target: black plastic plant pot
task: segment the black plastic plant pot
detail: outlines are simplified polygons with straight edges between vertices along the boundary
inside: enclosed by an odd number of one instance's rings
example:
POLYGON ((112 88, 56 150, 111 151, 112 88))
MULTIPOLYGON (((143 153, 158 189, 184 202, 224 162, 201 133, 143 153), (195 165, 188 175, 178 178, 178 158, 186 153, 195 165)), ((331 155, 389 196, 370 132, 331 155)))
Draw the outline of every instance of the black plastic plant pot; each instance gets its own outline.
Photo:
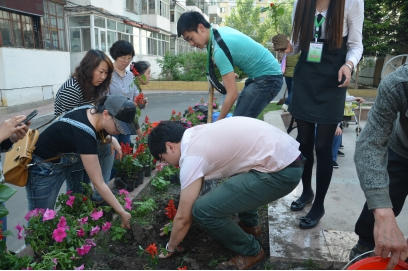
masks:
POLYGON ((151 175, 152 170, 151 165, 145 165, 144 168, 144 177, 150 177, 151 175))

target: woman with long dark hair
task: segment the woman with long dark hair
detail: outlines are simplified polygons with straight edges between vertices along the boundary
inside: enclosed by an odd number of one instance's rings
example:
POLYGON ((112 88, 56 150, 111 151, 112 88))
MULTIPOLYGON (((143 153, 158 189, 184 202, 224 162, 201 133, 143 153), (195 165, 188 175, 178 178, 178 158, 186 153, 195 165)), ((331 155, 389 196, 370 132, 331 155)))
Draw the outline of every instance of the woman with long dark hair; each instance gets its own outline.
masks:
MULTIPOLYGON (((54 114, 58 116, 77 107, 90 104, 94 104, 97 99, 106 95, 108 91, 112 76, 113 68, 113 64, 107 55, 103 51, 90 49, 83 58, 73 74, 60 88, 57 93, 54 108, 55 110, 54 114)), ((111 150, 112 147, 120 153, 120 146, 116 138, 113 138, 103 130, 98 133, 98 156, 105 183, 110 182, 110 174, 113 164, 114 157, 111 150)), ((67 181, 67 189, 76 192, 82 192, 82 185, 78 182, 72 182, 71 180, 79 179, 88 184, 90 180, 82 168, 71 173, 73 177, 67 181)), ((93 200, 102 203, 103 199, 96 190, 93 196, 93 200)))
POLYGON ((360 60, 363 51, 362 40, 362 28, 364 17, 364 0, 299 0, 295 2, 295 7, 292 36, 295 51, 301 50, 301 55, 294 72, 293 95, 289 110, 297 122, 298 132, 297 140, 300 144, 300 150, 307 159, 302 177, 303 189, 302 195, 290 205, 292 211, 302 211, 306 204, 313 202, 312 207, 306 216, 300 219, 300 228, 306 229, 315 227, 323 216, 325 212, 324 201, 331 179, 333 169, 332 165, 331 150, 334 134, 338 123, 342 120, 347 87, 350 82, 352 72, 360 60), (311 185, 312 172, 314 160, 313 149, 315 149, 317 161, 316 174, 316 194, 315 197, 311 185))

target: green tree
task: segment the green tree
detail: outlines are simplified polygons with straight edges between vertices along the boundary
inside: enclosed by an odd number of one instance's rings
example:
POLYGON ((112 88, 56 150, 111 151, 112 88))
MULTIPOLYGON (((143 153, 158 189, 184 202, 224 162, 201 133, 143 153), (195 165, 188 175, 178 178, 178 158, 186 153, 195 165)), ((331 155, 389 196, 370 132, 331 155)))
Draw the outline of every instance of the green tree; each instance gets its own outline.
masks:
POLYGON ((253 0, 238 0, 236 4, 236 8, 232 10, 231 15, 226 18, 226 25, 236 29, 249 36, 258 42, 265 45, 269 40, 270 42, 272 36, 278 33, 282 33, 289 36, 291 29, 291 15, 293 7, 293 0, 287 1, 277 1, 266 7, 256 7, 253 0), (265 13, 266 16, 262 16, 261 13, 265 13), (260 21, 262 17, 264 21, 260 21))
POLYGON ((399 54, 408 52, 408 1, 404 0, 386 0, 382 1, 374 0, 365 0, 365 18, 363 30, 364 55, 372 55, 399 54))

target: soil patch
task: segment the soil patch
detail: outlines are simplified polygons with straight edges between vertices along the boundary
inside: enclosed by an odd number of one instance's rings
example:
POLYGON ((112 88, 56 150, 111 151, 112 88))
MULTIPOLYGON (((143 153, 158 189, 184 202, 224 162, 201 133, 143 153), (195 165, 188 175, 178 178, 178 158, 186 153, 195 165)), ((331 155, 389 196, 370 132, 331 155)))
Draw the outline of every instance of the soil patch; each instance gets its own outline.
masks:
MULTIPOLYGON (((158 206, 156 210, 136 222, 122 240, 116 242, 109 240, 107 245, 100 244, 96 247, 91 255, 89 260, 93 263, 92 269, 111 269, 115 270, 122 269, 176 269, 185 265, 188 269, 215 269, 220 262, 227 260, 237 254, 225 248, 210 236, 197 224, 194 222, 182 244, 185 252, 174 255, 168 259, 159 259, 157 265, 152 265, 149 258, 149 255, 145 253, 141 255, 140 247, 144 248, 155 242, 158 248, 164 248, 169 238, 169 235, 162 237, 159 230, 169 221, 166 215, 164 209, 167 205, 169 199, 174 199, 177 208, 178 203, 180 186, 172 184, 166 192, 162 193, 157 192, 152 186, 148 185, 137 197, 134 201, 140 201, 153 196, 158 206)), ((269 255, 269 242, 268 223, 267 206, 262 206, 259 210, 260 224, 262 227, 261 243, 266 255, 269 255)), ((255 269, 265 269, 265 261, 256 265, 255 269)), ((264 261, 268 260, 267 256, 264 261)))

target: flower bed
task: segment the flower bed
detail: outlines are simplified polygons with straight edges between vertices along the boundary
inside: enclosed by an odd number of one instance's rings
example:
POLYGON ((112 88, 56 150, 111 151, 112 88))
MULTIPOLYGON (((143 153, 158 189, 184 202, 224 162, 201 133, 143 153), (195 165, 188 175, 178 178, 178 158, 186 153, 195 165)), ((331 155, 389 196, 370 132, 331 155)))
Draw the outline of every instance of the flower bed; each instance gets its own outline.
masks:
MULTIPOLYGON (((178 269, 182 268, 191 269, 215 269, 219 263, 232 257, 234 253, 225 248, 211 237, 194 222, 182 244, 181 245, 185 251, 177 254, 167 259, 157 259, 157 255, 162 251, 169 238, 169 233, 163 236, 159 233, 163 232, 162 228, 169 222, 173 208, 169 206, 169 201, 174 199, 174 205, 177 209, 180 185, 170 184, 166 192, 158 192, 155 187, 150 184, 137 196, 133 203, 135 209, 148 200, 155 202, 153 209, 155 211, 148 211, 143 215, 136 216, 132 224, 132 229, 125 234, 124 239, 116 242, 109 242, 109 248, 103 247, 96 247, 90 254, 90 259, 93 263, 92 269, 178 269)), ((260 224, 263 228, 261 242, 266 253, 269 254, 269 244, 268 225, 267 206, 260 208, 260 224)), ((265 269, 265 262, 256 265, 255 269, 265 269)))

